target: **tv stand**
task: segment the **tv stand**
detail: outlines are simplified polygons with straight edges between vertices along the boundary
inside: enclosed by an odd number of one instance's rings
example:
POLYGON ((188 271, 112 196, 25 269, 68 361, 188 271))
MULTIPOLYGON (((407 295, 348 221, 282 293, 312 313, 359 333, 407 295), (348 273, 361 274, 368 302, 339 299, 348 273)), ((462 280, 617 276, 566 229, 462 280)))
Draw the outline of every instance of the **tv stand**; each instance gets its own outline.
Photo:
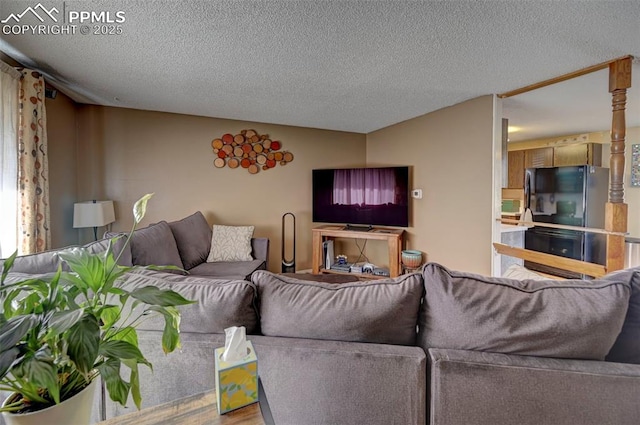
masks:
POLYGON ((372 230, 373 230, 373 226, 369 225, 368 226, 354 225, 347 224, 343 229, 343 230, 348 231, 353 231, 368 232, 372 230))
MULTIPOLYGON (((403 242, 404 229, 382 228, 373 227, 366 231, 358 231, 346 230, 344 225, 326 225, 312 229, 312 271, 314 274, 327 273, 336 273, 336 271, 323 268, 323 242, 327 240, 338 238, 355 239, 382 240, 387 242, 388 250, 388 257, 390 277, 396 277, 400 275, 401 271, 401 254, 403 242)), ((362 274, 352 273, 359 277, 380 279, 382 276, 375 276, 367 274, 362 274)))

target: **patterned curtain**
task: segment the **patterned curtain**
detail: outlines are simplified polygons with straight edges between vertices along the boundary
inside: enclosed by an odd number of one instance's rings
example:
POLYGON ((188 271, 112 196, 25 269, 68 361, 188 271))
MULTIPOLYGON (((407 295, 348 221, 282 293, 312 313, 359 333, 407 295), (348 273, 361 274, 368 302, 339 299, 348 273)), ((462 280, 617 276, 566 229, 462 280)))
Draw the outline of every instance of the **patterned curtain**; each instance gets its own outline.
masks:
POLYGON ((47 142, 45 100, 45 87, 44 78, 37 72, 23 68, 19 96, 18 174, 18 250, 21 255, 44 251, 50 248, 50 227, 47 142))

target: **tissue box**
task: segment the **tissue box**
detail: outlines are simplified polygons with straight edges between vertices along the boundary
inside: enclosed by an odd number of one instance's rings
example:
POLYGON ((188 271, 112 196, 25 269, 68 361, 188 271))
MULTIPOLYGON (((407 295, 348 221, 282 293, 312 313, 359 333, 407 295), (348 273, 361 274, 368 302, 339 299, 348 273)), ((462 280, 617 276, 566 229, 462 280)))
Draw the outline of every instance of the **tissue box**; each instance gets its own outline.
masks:
POLYGON ((216 383, 217 407, 219 414, 223 414, 258 401, 258 382, 257 359, 252 343, 247 341, 249 354, 241 360, 229 362, 222 360, 222 355, 224 351, 224 347, 215 349, 215 367, 216 383))

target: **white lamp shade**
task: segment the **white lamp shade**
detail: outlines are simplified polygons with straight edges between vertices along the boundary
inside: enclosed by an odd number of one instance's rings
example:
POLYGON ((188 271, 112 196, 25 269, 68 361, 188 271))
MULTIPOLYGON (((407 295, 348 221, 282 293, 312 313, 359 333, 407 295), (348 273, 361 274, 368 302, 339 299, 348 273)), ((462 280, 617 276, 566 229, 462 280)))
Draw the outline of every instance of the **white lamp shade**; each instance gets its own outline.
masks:
POLYGON ((74 203, 73 228, 96 227, 100 227, 114 222, 115 220, 113 201, 86 201, 88 202, 74 203))

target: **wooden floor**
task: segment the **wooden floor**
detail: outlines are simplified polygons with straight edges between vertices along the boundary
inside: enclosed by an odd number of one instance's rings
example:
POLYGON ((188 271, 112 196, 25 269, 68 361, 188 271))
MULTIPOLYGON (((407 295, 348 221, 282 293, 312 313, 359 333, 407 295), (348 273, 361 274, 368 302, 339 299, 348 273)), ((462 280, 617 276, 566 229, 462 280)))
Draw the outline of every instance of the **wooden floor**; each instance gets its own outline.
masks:
POLYGON ((99 423, 98 425, 176 425, 180 424, 199 425, 265 425, 260 407, 258 403, 221 415, 218 414, 216 404, 216 395, 214 391, 210 391, 181 399, 113 418, 99 423))

